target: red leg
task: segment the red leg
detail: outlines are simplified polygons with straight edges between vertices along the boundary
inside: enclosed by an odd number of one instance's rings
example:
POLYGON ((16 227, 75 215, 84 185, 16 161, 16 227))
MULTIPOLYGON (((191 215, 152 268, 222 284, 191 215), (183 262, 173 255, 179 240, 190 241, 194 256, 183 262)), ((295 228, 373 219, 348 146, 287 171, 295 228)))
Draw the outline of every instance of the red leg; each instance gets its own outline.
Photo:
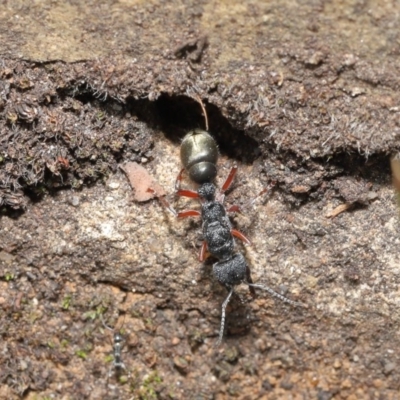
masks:
POLYGON ((196 191, 188 190, 184 189, 180 189, 175 193, 179 196, 193 198, 198 198, 200 197, 196 191))
POLYGON ((182 176, 184 171, 184 168, 182 168, 177 177, 175 183, 175 190, 176 192, 180 190, 180 185, 182 180, 182 176))
POLYGON ((234 205, 230 206, 227 210, 227 212, 236 212, 240 213, 241 211, 241 210, 240 206, 236 205, 234 205))
POLYGON ((237 229, 232 229, 231 232, 232 235, 238 238, 244 242, 245 243, 249 245, 251 245, 251 241, 243 234, 239 231, 235 230, 237 229))
POLYGON ((177 217, 180 218, 185 218, 193 216, 201 216, 201 212, 200 212, 197 210, 185 210, 187 211, 178 212, 177 217))
POLYGON ((202 262, 206 259, 207 245, 206 241, 203 241, 202 245, 200 249, 199 256, 199 260, 202 262))
POLYGON ((223 194, 223 193, 229 189, 232 183, 237 171, 237 166, 233 166, 235 167, 232 167, 230 172, 222 187, 220 192, 223 194))

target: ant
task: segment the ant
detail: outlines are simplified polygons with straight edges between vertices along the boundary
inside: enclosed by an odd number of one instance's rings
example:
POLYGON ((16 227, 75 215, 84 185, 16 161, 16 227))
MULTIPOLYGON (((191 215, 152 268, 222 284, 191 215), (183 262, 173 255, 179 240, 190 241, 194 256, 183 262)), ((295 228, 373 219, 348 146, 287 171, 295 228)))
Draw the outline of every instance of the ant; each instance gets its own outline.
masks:
POLYGON ((231 206, 227 211, 223 204, 225 193, 230 187, 237 170, 236 166, 232 168, 228 176, 219 193, 217 193, 217 188, 212 182, 216 175, 216 164, 209 161, 204 161, 207 155, 205 151, 199 153, 197 159, 199 161, 188 168, 186 161, 192 158, 187 156, 187 152, 197 151, 199 147, 199 143, 213 144, 215 146, 209 146, 205 148, 206 150, 217 151, 217 147, 215 141, 206 131, 196 130, 187 134, 184 139, 181 146, 181 159, 183 164, 189 172, 190 178, 196 183, 200 185, 196 191, 184 189, 180 189, 180 185, 185 167, 181 170, 176 180, 175 189, 176 195, 186 197, 199 199, 201 202, 201 212, 197 210, 188 210, 176 213, 178 218, 184 218, 192 216, 201 216, 203 223, 202 227, 204 239, 199 256, 200 262, 205 260, 206 249, 212 255, 219 259, 224 260, 230 257, 234 248, 234 236, 240 239, 247 244, 251 244, 250 240, 243 234, 232 227, 227 212, 239 212, 239 206, 231 206), (199 175, 199 171, 205 172, 199 175))
POLYGON ((122 360, 122 350, 124 342, 124 336, 120 333, 125 321, 125 317, 120 329, 117 332, 106 324, 101 313, 101 319, 104 327, 109 330, 113 332, 113 362, 108 375, 107 381, 112 376, 111 371, 114 367, 115 376, 118 378, 120 377, 123 371, 128 372, 128 375, 130 375, 125 366, 122 360))
MULTIPOLYGON (((217 176, 218 147, 213 137, 206 131, 199 129, 195 129, 186 134, 181 144, 180 155, 183 167, 176 180, 175 187, 176 195, 200 200, 201 206, 201 211, 195 210, 188 210, 174 213, 179 219, 194 216, 200 216, 202 220, 202 227, 204 240, 199 253, 199 260, 204 262, 207 252, 218 260, 213 266, 213 273, 219 283, 228 290, 228 295, 222 305, 221 323, 217 345, 221 344, 225 328, 226 308, 234 292, 234 287, 242 283, 248 285, 251 295, 255 298, 255 288, 267 291, 270 295, 294 306, 302 306, 302 304, 291 300, 273 290, 267 286, 253 283, 250 270, 244 256, 239 252, 235 252, 235 242, 234 237, 238 238, 246 244, 251 244, 250 240, 243 234, 232 227, 227 212, 240 212, 239 206, 234 205, 226 209, 224 205, 225 192, 230 188, 237 171, 236 165, 232 169, 218 193, 217 188, 213 182, 217 176), (199 186, 197 191, 189 190, 180 188, 184 170, 188 173, 190 179, 199 186)), ((199 97, 198 99, 206 119, 206 128, 208 131, 208 123, 205 109, 199 97)), ((265 193, 269 189, 264 189, 257 197, 265 193)), ((250 203, 254 202, 254 198, 250 203)))

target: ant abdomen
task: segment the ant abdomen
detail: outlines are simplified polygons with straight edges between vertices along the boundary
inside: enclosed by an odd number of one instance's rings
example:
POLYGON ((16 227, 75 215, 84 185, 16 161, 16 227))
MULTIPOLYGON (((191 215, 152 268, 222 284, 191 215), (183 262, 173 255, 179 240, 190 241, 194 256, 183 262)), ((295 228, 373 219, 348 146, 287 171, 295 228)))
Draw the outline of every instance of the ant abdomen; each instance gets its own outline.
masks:
POLYGON ((247 273, 247 266, 246 261, 244 257, 241 253, 237 253, 232 255, 232 257, 226 260, 219 261, 213 265, 213 271, 214 275, 221 284, 228 288, 231 288, 238 285, 244 281, 248 278, 247 273))
POLYGON ((199 184, 207 182, 212 182, 215 178, 217 174, 217 169, 216 165, 218 158, 218 148, 216 142, 210 134, 203 130, 199 129, 196 129, 186 134, 182 142, 180 150, 181 160, 183 166, 188 173, 191 180, 199 184))

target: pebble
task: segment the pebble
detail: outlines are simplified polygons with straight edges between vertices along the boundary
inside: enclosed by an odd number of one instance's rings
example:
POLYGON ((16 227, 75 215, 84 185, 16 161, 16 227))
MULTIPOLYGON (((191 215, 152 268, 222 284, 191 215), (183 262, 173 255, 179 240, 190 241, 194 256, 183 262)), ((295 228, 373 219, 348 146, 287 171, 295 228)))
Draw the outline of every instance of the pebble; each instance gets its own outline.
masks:
POLYGON ((78 196, 70 196, 68 200, 71 205, 75 207, 79 206, 80 202, 80 200, 78 196))
POLYGON ((111 181, 108 183, 108 187, 113 190, 118 189, 120 187, 120 183, 116 181, 111 181))

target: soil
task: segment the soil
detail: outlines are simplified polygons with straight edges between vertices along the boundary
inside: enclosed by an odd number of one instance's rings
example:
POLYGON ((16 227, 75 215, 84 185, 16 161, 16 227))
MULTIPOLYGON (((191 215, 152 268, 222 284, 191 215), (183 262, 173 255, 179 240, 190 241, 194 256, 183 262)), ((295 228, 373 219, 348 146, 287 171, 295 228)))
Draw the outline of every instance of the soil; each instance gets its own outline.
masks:
MULTIPOLYGON (((400 271, 398 210, 391 182, 389 158, 400 151, 399 6, 389 1, 263 1, 125 1, 45 2, 22 1, 3 4, 0 20, 0 144, 0 399, 350 399, 397 398, 400 387, 399 328, 400 271), (175 179, 181 168, 179 152, 180 139, 192 128, 206 128, 198 97, 204 103, 210 131, 217 140, 220 151, 217 182, 220 186, 234 164, 240 169, 226 203, 243 205, 246 211, 231 218, 234 226, 251 239, 252 246, 236 246, 246 256, 254 281, 270 287, 307 307, 292 307, 258 290, 255 300, 243 284, 228 307, 224 342, 216 348, 223 301, 228 293, 212 277, 212 258, 201 264, 196 257, 202 242, 200 219, 177 220, 156 198, 138 203, 122 168, 127 161, 140 164, 166 192, 169 203, 178 210, 196 208, 196 202, 173 197, 175 179), (113 339, 121 333, 123 369, 113 366, 113 339), (273 182, 274 189, 248 203, 273 182)), ((182 186, 194 187, 185 175, 182 186)))

